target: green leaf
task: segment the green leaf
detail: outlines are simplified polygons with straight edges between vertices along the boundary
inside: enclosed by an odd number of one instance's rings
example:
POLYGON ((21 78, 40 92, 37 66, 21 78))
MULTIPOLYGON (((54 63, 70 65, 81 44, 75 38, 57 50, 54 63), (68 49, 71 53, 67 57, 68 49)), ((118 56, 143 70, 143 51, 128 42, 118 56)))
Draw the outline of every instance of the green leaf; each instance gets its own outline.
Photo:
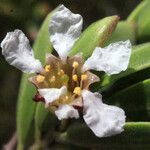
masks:
POLYGON ((49 138, 49 142, 51 140, 53 140, 53 136, 49 136, 52 135, 53 135, 54 130, 58 124, 58 120, 55 115, 56 114, 51 113, 48 109, 45 108, 45 104, 43 103, 39 103, 36 108, 35 117, 35 143, 38 144, 40 143, 41 139, 41 133, 44 132, 49 134, 51 135, 47 135, 51 138, 49 138))
POLYGON ((120 41, 124 41, 129 40, 131 41, 132 45, 135 44, 135 24, 131 22, 124 21, 120 21, 117 25, 116 29, 115 30, 110 37, 109 39, 108 37, 108 41, 104 44, 107 46, 108 44, 120 41))
POLYGON ((140 14, 145 8, 145 6, 149 4, 149 0, 143 0, 131 13, 128 17, 127 20, 128 21, 130 22, 135 21, 137 20, 140 14))
POLYGON ((23 75, 21 82, 20 90, 19 94, 17 110, 17 128, 18 144, 18 150, 22 150, 28 134, 29 134, 28 131, 30 130, 30 126, 33 119, 33 116, 35 108, 35 104, 32 100, 33 94, 34 96, 35 91, 34 87, 28 82, 28 75, 23 75))
POLYGON ((94 23, 87 28, 81 35, 80 37, 75 44, 70 54, 70 56, 72 56, 76 54, 76 53, 83 52, 83 57, 86 58, 91 55, 96 46, 103 46, 105 42, 114 30, 116 26, 119 19, 119 17, 117 16, 110 16, 112 17, 107 17, 94 23))
POLYGON ((135 22, 137 27, 137 36, 138 40, 143 40, 141 41, 145 40, 149 41, 150 35, 150 31, 149 27, 150 25, 150 20, 149 16, 150 12, 150 1, 148 0, 144 0, 146 1, 142 1, 133 12, 129 16, 127 20, 129 22, 135 22))
POLYGON ((149 18, 150 10, 150 0, 148 4, 148 1, 147 4, 139 15, 137 22, 137 27, 138 25, 137 30, 137 34, 138 38, 142 40, 146 40, 146 38, 149 42, 150 34, 150 27, 149 29, 150 25, 150 16, 149 18))
MULTIPOLYGON (((34 87, 31 83, 28 82, 28 75, 23 75, 21 82, 20 91, 18 100, 17 119, 17 124, 18 142, 18 150, 22 150, 23 148, 23 146, 27 138, 30 133, 28 133, 34 117, 35 105, 36 107, 35 102, 32 101, 32 97, 34 96, 36 91, 34 87)), ((52 50, 52 46, 50 43, 49 39, 48 26, 51 16, 53 12, 46 17, 46 18, 40 30, 37 38, 33 47, 36 58, 37 58, 43 63, 45 60, 45 53, 47 52, 51 52, 52 50)))
POLYGON ((111 103, 112 104, 116 103, 120 105, 119 106, 123 108, 126 113, 128 119, 134 121, 145 121, 150 120, 150 79, 148 79, 143 81, 142 81, 120 91, 113 95, 112 97, 108 98, 107 102, 111 103))
POLYGON ((35 114, 35 124, 40 128, 42 128, 42 125, 45 119, 49 113, 49 110, 47 109, 45 109, 44 103, 39 103, 37 106, 35 114))
MULTIPOLYGON (((126 86, 127 86, 134 83, 144 79, 148 77, 146 76, 149 76, 150 58, 150 50, 149 52, 150 47, 150 43, 145 43, 147 44, 142 44, 135 47, 133 47, 130 62, 127 70, 118 74, 110 76, 109 76, 105 74, 103 77, 101 85, 99 82, 95 87, 94 90, 100 90, 102 92, 106 91, 111 89, 114 93, 115 92, 113 88, 114 87, 118 90, 119 90, 120 86, 118 89, 116 84, 115 87, 114 84, 114 83, 120 85, 127 84, 126 86), (131 84, 130 80, 131 81, 133 77, 135 77, 133 82, 131 84), (137 75, 138 73, 138 77, 137 75)), ((110 91, 106 92, 109 94, 110 94, 110 91)), ((125 89, 125 85, 124 86, 125 89)))
POLYGON ((127 150, 125 149, 134 150, 143 150, 141 149, 148 150, 150 147, 150 143, 149 145, 150 139, 149 141, 150 133, 150 123, 148 122, 130 122, 125 124, 125 131, 118 135, 110 137, 104 138, 99 138, 95 136, 92 132, 85 124, 81 123, 74 123, 70 125, 66 132, 62 133, 56 135, 56 140, 61 143, 72 144, 80 146, 92 148, 95 147, 96 149, 111 150, 121 150, 119 149, 127 150), (79 133, 81 134, 76 134, 79 133))

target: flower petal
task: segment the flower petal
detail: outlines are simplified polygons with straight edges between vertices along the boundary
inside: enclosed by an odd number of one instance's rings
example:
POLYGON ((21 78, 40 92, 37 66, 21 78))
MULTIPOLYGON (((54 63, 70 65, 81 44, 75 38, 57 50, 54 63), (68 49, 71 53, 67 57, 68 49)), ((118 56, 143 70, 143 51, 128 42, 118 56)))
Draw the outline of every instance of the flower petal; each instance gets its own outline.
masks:
POLYGON ((50 105, 49 104, 53 102, 58 99, 60 98, 58 97, 65 95, 67 93, 67 89, 66 86, 61 87, 60 89, 56 88, 52 88, 38 89, 39 92, 42 97, 44 97, 46 105, 46 107, 50 105))
POLYGON ((25 35, 21 30, 16 30, 13 32, 9 32, 4 39, 1 44, 2 52, 6 60, 9 64, 14 66, 22 71, 26 73, 37 73, 41 72, 42 68, 42 66, 39 60, 35 59, 34 56, 33 51, 30 46, 29 41, 25 35))
POLYGON ((83 24, 82 16, 78 14, 74 14, 68 9, 63 5, 61 5, 57 10, 52 17, 51 21, 49 25, 50 39, 55 49, 59 55, 62 59, 66 59, 66 58, 74 43, 78 38, 80 35, 82 28, 82 22, 83 24))
POLYGON ((83 67, 83 71, 89 70, 91 69, 99 71, 103 71, 107 73, 108 75, 117 74, 121 72, 126 70, 128 66, 131 53, 131 44, 129 40, 128 40, 124 42, 121 41, 116 43, 113 43, 108 46, 104 48, 97 47, 94 51, 91 57, 89 58, 88 58, 83 67))
POLYGON ((72 106, 64 104, 65 105, 60 105, 56 111, 55 112, 55 113, 59 120, 70 118, 77 118, 75 119, 79 118, 79 114, 77 110, 72 107, 72 106))
POLYGON ((102 103, 102 97, 100 94, 96 93, 91 93, 90 91, 84 90, 83 93, 83 106, 84 104, 83 111, 84 115, 83 117, 86 123, 89 127, 95 134, 96 136, 101 137, 105 137, 110 136, 121 133, 123 131, 123 127, 125 123, 125 116, 124 112, 121 108, 114 106, 107 105, 102 103))

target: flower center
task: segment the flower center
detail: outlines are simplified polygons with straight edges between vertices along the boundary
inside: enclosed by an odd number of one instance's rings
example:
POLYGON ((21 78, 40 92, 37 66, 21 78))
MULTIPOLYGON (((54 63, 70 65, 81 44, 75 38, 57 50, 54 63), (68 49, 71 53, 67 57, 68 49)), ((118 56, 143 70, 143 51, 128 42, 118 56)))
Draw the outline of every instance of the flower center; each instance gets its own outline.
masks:
POLYGON ((81 73, 81 66, 78 61, 73 61, 71 64, 66 62, 65 64, 59 63, 55 64, 55 67, 50 64, 47 64, 44 68, 44 72, 36 76, 36 81, 38 85, 38 88, 61 88, 62 86, 66 86, 68 90, 68 91, 65 96, 61 96, 60 99, 55 101, 52 105, 58 106, 61 104, 69 104, 73 102, 76 99, 81 96, 82 90, 83 88, 84 90, 84 84, 88 79, 88 75, 84 73, 85 74, 81 73))
MULTIPOLYGON (((55 88, 59 90, 60 89, 65 86, 67 88, 67 92, 65 95, 58 97, 60 98, 49 104, 50 108, 51 109, 54 105, 54 109, 55 108, 62 104, 68 104, 73 106, 76 108, 82 108, 83 104, 82 99, 82 90, 84 89, 88 89, 91 84, 100 81, 98 77, 92 73, 88 71, 84 72, 84 73, 81 71, 83 66, 82 57, 82 55, 78 54, 70 58, 68 57, 66 61, 65 62, 51 54, 47 54, 46 57, 46 64, 42 72, 39 74, 35 76, 30 78, 30 81, 35 85, 37 89, 55 88)), ((45 100, 38 92, 34 99, 37 103, 41 101, 45 102, 45 100)))

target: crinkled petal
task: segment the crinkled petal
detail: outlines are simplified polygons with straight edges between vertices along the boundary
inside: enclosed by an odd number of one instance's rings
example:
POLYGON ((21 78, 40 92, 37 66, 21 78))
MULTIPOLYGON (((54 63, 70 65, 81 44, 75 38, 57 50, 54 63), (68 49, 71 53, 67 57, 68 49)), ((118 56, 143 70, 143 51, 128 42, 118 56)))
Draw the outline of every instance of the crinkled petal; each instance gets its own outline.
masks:
POLYGON ((110 136, 121 133, 123 131, 123 127, 125 123, 125 116, 124 112, 121 108, 114 106, 107 105, 102 103, 102 97, 100 94, 96 93, 91 93, 90 91, 84 90, 83 93, 83 113, 84 113, 83 117, 86 123, 89 127, 95 134, 96 136, 101 137, 105 137, 110 136))
POLYGON ((121 72, 126 70, 128 66, 131 53, 131 44, 129 40, 128 40, 124 42, 122 41, 115 43, 113 43, 108 46, 104 48, 97 47, 94 51, 91 57, 89 58, 88 58, 83 67, 83 71, 90 70, 90 69, 99 71, 103 71, 107 73, 108 75, 117 74, 121 72))
POLYGON ((49 25, 50 39, 53 45, 53 46, 59 55, 62 59, 66 59, 66 58, 68 54, 75 42, 78 38, 80 35, 82 28, 82 22, 83 24, 82 16, 78 14, 74 14, 68 9, 63 5, 61 5, 57 10, 52 17, 51 21, 49 25))
POLYGON ((66 94, 67 93, 67 89, 66 86, 61 87, 60 89, 56 88, 52 88, 38 89, 39 92, 42 97, 44 97, 46 105, 46 107, 51 103, 60 98, 60 96, 62 96, 66 94))
POLYGON ((77 118, 75 119, 79 118, 79 114, 77 110, 74 108, 72 108, 74 107, 69 105, 63 104, 65 105, 60 105, 56 111, 55 112, 55 113, 59 120, 71 118, 77 118))
POLYGON ((39 60, 35 59, 34 56, 32 48, 30 46, 29 41, 25 35, 21 30, 16 30, 13 32, 8 32, 6 36, 2 42, 1 45, 2 50, 2 54, 3 54, 6 60, 9 64, 14 66, 22 71, 26 73, 37 73, 41 72, 42 68, 42 66, 39 60))

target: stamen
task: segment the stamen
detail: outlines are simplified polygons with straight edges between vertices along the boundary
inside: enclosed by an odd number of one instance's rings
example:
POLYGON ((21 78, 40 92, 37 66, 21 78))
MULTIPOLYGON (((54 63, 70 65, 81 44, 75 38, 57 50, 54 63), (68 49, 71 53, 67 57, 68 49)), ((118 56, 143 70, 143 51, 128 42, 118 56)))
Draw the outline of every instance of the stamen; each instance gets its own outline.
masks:
MULTIPOLYGON (((80 64, 76 61, 74 61, 72 65, 73 68, 72 73, 72 80, 76 82, 77 82, 77 86, 79 86, 78 78, 76 74, 75 75, 76 69, 79 65, 80 64)), ((74 82, 72 82, 72 83, 74 87, 74 82)))
POLYGON ((71 96, 72 102, 75 98, 76 94, 74 94, 71 96))
POLYGON ((73 68, 77 68, 79 65, 80 64, 76 61, 74 61, 72 66, 73 68))
POLYGON ((59 76, 64 75, 64 70, 61 69, 58 73, 59 76))
POLYGON ((56 77, 54 76, 52 76, 49 80, 49 82, 55 82, 56 81, 56 77))
POLYGON ((84 75, 81 75, 80 86, 81 90, 82 89, 84 82, 85 81, 89 78, 88 77, 86 74, 82 74, 84 75))
POLYGON ((44 71, 48 73, 49 71, 50 73, 51 67, 50 65, 46 65, 44 69, 46 70, 44 71))
POLYGON ((75 87, 73 93, 79 96, 81 95, 81 88, 79 87, 75 87))
POLYGON ((81 80, 83 81, 87 80, 88 76, 86 74, 82 74, 84 75, 81 75, 81 80))
MULTIPOLYGON (((76 86, 79 86, 78 76, 75 74, 72 76, 72 79, 75 83, 76 81, 76 86)), ((73 85, 74 87, 74 82, 73 85)))
POLYGON ((78 81, 78 77, 75 73, 72 77, 73 82, 74 81, 78 81))
POLYGON ((37 82, 40 83, 44 82, 45 78, 43 75, 38 75, 36 78, 37 82))
POLYGON ((64 96, 66 97, 64 98, 68 100, 70 98, 68 96, 64 96))
POLYGON ((69 99, 68 95, 67 97, 66 95, 65 98, 63 100, 64 103, 67 103, 69 99))

